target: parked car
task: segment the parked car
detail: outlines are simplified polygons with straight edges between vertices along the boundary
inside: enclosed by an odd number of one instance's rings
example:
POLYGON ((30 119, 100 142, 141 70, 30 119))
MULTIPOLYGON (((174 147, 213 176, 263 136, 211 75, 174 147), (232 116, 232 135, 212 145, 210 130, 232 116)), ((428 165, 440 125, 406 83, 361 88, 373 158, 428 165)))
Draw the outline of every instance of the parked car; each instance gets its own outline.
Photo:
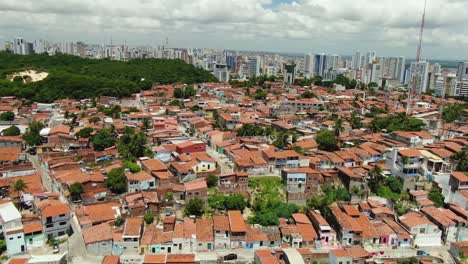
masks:
POLYGON ((430 256, 430 253, 425 251, 419 250, 417 252, 417 256, 430 256))
POLYGON ((225 256, 224 257, 223 259, 227 261, 228 260, 237 260, 238 257, 237 254, 229 254, 225 256))
POLYGON ((59 244, 58 243, 54 243, 53 246, 53 253, 56 254, 60 252, 59 244))

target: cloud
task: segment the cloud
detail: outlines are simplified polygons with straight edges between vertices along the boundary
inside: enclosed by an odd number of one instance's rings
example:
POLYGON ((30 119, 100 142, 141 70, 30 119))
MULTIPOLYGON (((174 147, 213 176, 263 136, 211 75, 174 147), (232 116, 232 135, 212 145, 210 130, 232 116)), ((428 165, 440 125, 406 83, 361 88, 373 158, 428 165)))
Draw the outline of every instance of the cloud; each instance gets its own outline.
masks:
MULTIPOLYGON (((41 37, 56 40, 84 40, 99 43, 109 36, 135 44, 155 44, 168 37, 172 38, 171 44, 175 46, 184 45, 195 47, 208 47, 236 49, 327 52, 352 54, 355 50, 376 50, 381 54, 414 56, 423 5, 423 0, 294 0, 131 0, 40 0, 1 0, 0 5, 0 35, 10 39, 21 34, 26 40, 41 37)), ((425 37, 425 43, 439 49, 430 48, 426 57, 451 58, 468 57, 468 51, 464 48, 468 42, 465 26, 468 21, 468 1, 460 0, 428 0, 425 37)))

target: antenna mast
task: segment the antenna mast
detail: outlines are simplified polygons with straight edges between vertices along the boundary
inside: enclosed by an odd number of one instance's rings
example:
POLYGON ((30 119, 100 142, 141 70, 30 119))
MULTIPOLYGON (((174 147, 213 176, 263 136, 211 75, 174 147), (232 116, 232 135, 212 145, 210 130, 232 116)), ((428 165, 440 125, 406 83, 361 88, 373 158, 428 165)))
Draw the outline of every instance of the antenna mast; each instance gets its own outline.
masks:
POLYGON ((421 22, 419 34, 419 41, 417 49, 416 60, 415 71, 413 74, 411 82, 411 88, 409 92, 407 107, 407 112, 406 110, 407 115, 411 115, 413 112, 413 102, 416 96, 417 84, 419 78, 420 72, 420 65, 421 51, 423 35, 425 22, 425 16, 426 10, 427 0, 424 0, 424 9, 421 22))

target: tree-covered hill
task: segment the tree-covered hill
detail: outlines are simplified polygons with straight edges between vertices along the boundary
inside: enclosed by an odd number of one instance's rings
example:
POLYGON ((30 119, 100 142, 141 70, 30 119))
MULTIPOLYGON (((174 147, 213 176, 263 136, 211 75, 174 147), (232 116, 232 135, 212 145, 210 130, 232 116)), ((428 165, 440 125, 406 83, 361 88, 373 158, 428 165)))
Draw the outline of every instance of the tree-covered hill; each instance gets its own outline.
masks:
POLYGON ((128 96, 143 89, 149 89, 152 83, 158 83, 165 84, 179 82, 190 84, 199 82, 216 81, 215 77, 205 70, 196 68, 180 60, 154 59, 134 59, 126 62, 122 61, 117 61, 80 58, 80 57, 62 54, 51 56, 44 54, 38 54, 23 56, 0 52, 0 96, 14 95, 40 102, 51 102, 56 99, 65 98, 84 99, 104 95, 120 97, 128 96), (18 78, 14 81, 7 80, 7 75, 30 68, 50 73, 46 79, 36 82, 24 83, 18 78))

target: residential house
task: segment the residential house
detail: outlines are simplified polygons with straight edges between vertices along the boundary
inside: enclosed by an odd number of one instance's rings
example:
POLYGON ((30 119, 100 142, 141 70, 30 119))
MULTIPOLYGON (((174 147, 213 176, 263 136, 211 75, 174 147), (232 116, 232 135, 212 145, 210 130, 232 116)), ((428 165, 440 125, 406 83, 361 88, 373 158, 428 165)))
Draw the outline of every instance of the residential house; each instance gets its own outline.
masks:
POLYGON ((109 202, 103 202, 92 204, 82 205, 76 208, 75 209, 75 214, 77 218, 81 228, 84 228, 90 226, 97 225, 106 222, 114 221, 117 217, 121 215, 121 209, 120 211, 121 204, 117 202, 107 201, 109 202))
MULTIPOLYGON (((263 156, 265 160, 269 163, 271 172, 274 169, 290 168, 294 168, 301 167, 301 155, 296 152, 297 151, 291 150, 283 150, 273 147, 275 146, 270 146, 267 150, 263 150, 263 156)), ((310 164, 305 164, 306 168, 310 164)))
POLYGON ((130 173, 132 172, 126 170, 125 175, 127 179, 127 189, 129 193, 137 192, 141 190, 146 190, 157 187, 156 186, 156 181, 154 177, 146 171, 142 170, 142 171, 135 173, 130 173))
POLYGON ((196 219, 196 235, 197 247, 197 251, 207 251, 214 250, 214 242, 213 223, 213 219, 209 218, 211 219, 196 219))
POLYGON ((468 231, 466 226, 468 222, 466 220, 452 212, 450 209, 442 208, 430 207, 426 207, 421 209, 421 213, 422 211, 430 221, 437 225, 442 232, 442 239, 445 243, 461 241, 465 238, 462 238, 467 235, 468 231))
POLYGON ((45 239, 44 236, 43 231, 43 227, 41 222, 40 220, 38 221, 25 222, 23 223, 24 231, 24 235, 26 243, 27 248, 42 247, 44 244, 45 239))
POLYGON ((61 237, 66 235, 70 231, 71 227, 70 221, 71 219, 70 213, 70 209, 68 205, 64 204, 57 200, 44 200, 37 203, 38 213, 42 220, 43 228, 43 233, 47 240, 50 240, 57 237, 61 237))
POLYGON ((429 220, 423 214, 415 212, 410 212, 400 217, 399 218, 400 222, 413 236, 413 244, 420 247, 425 246, 439 246, 442 244, 441 237, 442 233, 438 226, 429 220))
POLYGON ((311 221, 311 222, 318 234, 318 238, 316 242, 316 246, 319 247, 323 247, 334 246, 337 244, 336 239, 336 233, 321 214, 317 211, 310 209, 307 211, 307 215, 311 221))
POLYGON ((305 205, 307 198, 319 192, 320 186, 323 182, 323 178, 319 172, 313 169, 306 167, 302 168, 288 169, 283 169, 281 173, 283 180, 286 184, 287 198, 288 202, 297 204, 301 205, 305 205))
POLYGON ((467 255, 468 257, 468 241, 465 241, 461 242, 455 242, 450 244, 450 249, 449 251, 458 263, 462 263, 462 258, 466 258, 467 255))
POLYGON ((229 218, 228 216, 218 215, 214 215, 213 218, 213 225, 214 235, 215 249, 226 249, 230 248, 230 229, 229 218))
POLYGON ((246 172, 242 172, 238 171, 230 174, 219 175, 218 178, 219 178, 218 187, 218 192, 222 194, 238 194, 247 193, 248 191, 248 175, 246 172))
POLYGON ((193 219, 188 218, 184 218, 182 223, 176 223, 173 234, 172 238, 172 242, 173 246, 172 251, 174 253, 188 253, 193 252, 197 250, 196 231, 196 225, 193 219))
POLYGON ((468 210, 468 176, 465 172, 461 172, 457 171, 456 172, 452 172, 449 179, 449 185, 450 191, 449 195, 448 202, 453 203, 459 206, 464 210, 468 210))
POLYGON ((0 223, 4 236, 6 245, 7 255, 10 256, 21 254, 27 250, 26 246, 24 233, 24 229, 23 225, 21 221, 21 214, 12 202, 8 202, 6 203, 0 204, 0 223))
POLYGON ((239 211, 234 210, 232 211, 228 211, 228 216, 230 231, 230 240, 231 244, 230 247, 234 249, 237 248, 245 248, 246 244, 246 239, 247 225, 244 220, 241 212, 239 211))
POLYGON ((195 198, 199 198, 205 200, 208 198, 207 190, 208 190, 205 178, 193 181, 184 183, 185 191, 185 200, 188 201, 191 199, 195 198))
POLYGON ((202 142, 204 141, 196 140, 192 140, 194 141, 187 141, 182 143, 176 144, 176 152, 180 154, 188 153, 205 152, 206 152, 206 143, 202 142))
MULTIPOLYGON (((392 242, 390 234, 392 232, 388 232, 385 234, 387 237, 387 243, 389 239, 390 240, 390 244, 394 245, 400 248, 403 248, 412 247, 412 239, 410 233, 403 227, 398 223, 392 219, 384 219, 383 222, 389 226, 395 233, 397 237, 392 242)), ((381 234, 381 239, 380 243, 385 244, 381 233, 378 234, 381 234)))
POLYGON ((415 149, 399 149, 397 150, 393 150, 387 158, 386 164, 388 168, 392 171, 392 173, 398 176, 403 178, 412 177, 418 176, 423 161, 423 157, 420 151, 415 149))
POLYGON ((124 231, 122 235, 124 252, 128 254, 138 254, 139 252, 139 248, 140 240, 143 230, 143 219, 141 218, 128 218, 125 224, 124 231))
POLYGON ((349 253, 344 249, 331 249, 329 255, 329 263, 332 264, 351 264, 353 263, 353 259, 350 253, 349 253))
POLYGON ((111 224, 107 223, 103 223, 98 225, 88 227, 82 230, 82 234, 86 249, 87 254, 94 255, 103 255, 112 254, 113 242, 113 235, 112 228, 111 224))

